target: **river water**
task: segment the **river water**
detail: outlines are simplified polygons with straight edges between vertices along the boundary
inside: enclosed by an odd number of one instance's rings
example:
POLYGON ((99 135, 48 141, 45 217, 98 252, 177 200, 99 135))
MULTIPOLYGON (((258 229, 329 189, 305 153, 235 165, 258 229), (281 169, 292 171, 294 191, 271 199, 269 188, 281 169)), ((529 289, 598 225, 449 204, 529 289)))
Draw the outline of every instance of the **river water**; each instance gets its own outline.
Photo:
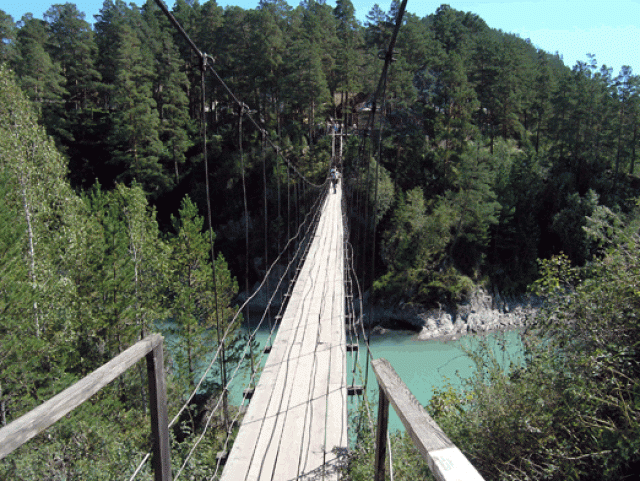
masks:
MULTIPOLYGON (((423 341, 417 340, 414 333, 403 331, 389 331, 384 334, 372 335, 370 341, 370 347, 373 358, 386 358, 422 406, 427 405, 435 390, 445 388, 448 384, 458 388, 475 373, 475 366, 464 350, 476 350, 481 343, 488 345, 497 361, 506 368, 512 363, 518 364, 522 362, 523 347, 518 329, 481 335, 468 335, 454 341, 443 341, 435 340, 423 341)), ((249 373, 245 371, 244 375, 238 377, 231 387, 230 401, 235 405, 241 402, 243 389, 248 385, 249 373)), ((355 369, 355 385, 362 385, 366 372, 366 347, 361 342, 357 360, 360 367, 355 369)), ((377 404, 378 394, 377 383, 371 368, 369 366, 367 389, 369 400, 377 404)), ((269 331, 268 327, 259 329, 256 334, 256 339, 260 346, 260 353, 268 341, 269 331)), ((389 422, 389 430, 403 430, 402 424, 391 407, 389 422)), ((349 353, 347 362, 349 371, 349 385, 353 382, 352 373, 356 355, 349 353)), ((349 414, 354 414, 357 408, 356 396, 349 401, 349 414)), ((267 359, 264 355, 262 365, 267 359)))

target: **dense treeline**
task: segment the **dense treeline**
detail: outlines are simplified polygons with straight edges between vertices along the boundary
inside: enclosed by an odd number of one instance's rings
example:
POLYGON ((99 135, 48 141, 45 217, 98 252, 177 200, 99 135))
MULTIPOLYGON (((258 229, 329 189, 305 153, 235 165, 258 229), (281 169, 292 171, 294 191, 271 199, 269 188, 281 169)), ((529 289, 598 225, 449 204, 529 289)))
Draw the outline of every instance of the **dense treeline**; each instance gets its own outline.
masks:
MULTIPOLYGON (((637 280, 640 273, 638 232, 640 215, 637 207, 627 214, 615 214, 606 207, 598 206, 586 220, 585 234, 599 249, 599 255, 580 268, 572 267, 566 254, 540 262, 541 277, 533 284, 534 291, 546 299, 546 305, 538 314, 536 321, 523 335, 525 351, 512 357, 498 337, 497 347, 482 341, 479 349, 468 353, 476 366, 475 374, 460 387, 449 386, 435 392, 426 410, 487 480, 610 480, 637 479, 640 462, 640 379, 638 314, 640 302, 637 280)), ((408 435, 396 433, 392 440, 395 480, 433 479, 430 469, 408 435)), ((347 479, 353 481, 373 479, 374 438, 365 419, 356 429, 358 442, 351 458, 347 479)))
MULTIPOLYGON (((169 411, 173 416, 195 385, 199 372, 218 346, 217 328, 226 331, 235 312, 230 304, 239 290, 222 254, 217 257, 214 285, 209 238, 203 231, 203 220, 188 195, 183 201, 170 231, 165 236, 159 231, 155 213, 139 184, 119 184, 109 192, 96 183, 87 193, 76 194, 69 184, 64 160, 38 123, 33 107, 19 89, 12 74, 0 66, 0 192, 4 198, 0 210, 0 314, 0 418, 2 427, 119 354, 151 331, 164 331, 168 358, 169 411)), ((131 472, 148 447, 149 425, 145 367, 142 362, 95 396, 70 419, 64 419, 0 464, 1 479, 112 479, 115 473, 131 472)), ((192 416, 174 430, 176 454, 198 427, 192 416)), ((205 398, 221 392, 218 367, 199 394, 205 398)), ((231 326, 231 334, 225 343, 229 360, 234 363, 234 347, 243 341, 239 331, 231 326)), ((217 443, 215 435, 207 441, 209 448, 217 443)), ((196 415, 205 403, 200 403, 191 414, 196 415)))
MULTIPOLYGON (((558 56, 538 50, 526 39, 489 28, 479 16, 442 6, 426 18, 405 14, 386 90, 381 176, 391 181, 380 195, 378 239, 381 243, 377 291, 382 298, 401 297, 423 302, 454 300, 464 295, 472 284, 489 280, 502 291, 520 291, 537 276, 536 260, 563 251, 579 265, 591 256, 581 226, 597 204, 627 211, 638 185, 635 176, 640 105, 637 78, 626 66, 617 75, 591 58, 568 70, 558 56)), ((15 70, 22 88, 40 107, 40 117, 69 164, 69 179, 76 191, 86 191, 98 180, 106 189, 136 180, 157 210, 162 231, 167 229, 183 195, 189 194, 203 212, 202 155, 199 134, 201 96, 199 61, 152 0, 140 7, 107 0, 91 26, 73 4, 53 5, 40 21, 28 14, 16 22, 2 14, 2 58, 15 70)), ((322 1, 304 1, 294 9, 282 0, 260 0, 255 10, 178 0, 172 11, 199 48, 213 56, 218 73, 275 138, 279 134, 292 162, 312 174, 325 171, 328 149, 315 149, 321 127, 330 118, 363 128, 366 117, 364 110, 377 82, 381 62, 378 56, 391 35, 397 2, 386 12, 376 5, 361 25, 350 0, 339 0, 334 9, 322 1)), ((206 99, 210 145, 215 161, 212 176, 216 226, 236 221, 242 213, 238 152, 238 109, 214 78, 207 76, 206 99)), ((251 150, 247 177, 251 218, 262 214, 260 137, 248 121, 244 123, 242 143, 251 150)), ((224 235, 219 239, 234 270, 241 271, 242 257, 224 235)), ((269 212, 276 212, 276 176, 269 175, 269 212)), ((260 222, 255 222, 252 247, 259 248, 260 222)), ((273 172, 277 163, 269 153, 267 172, 273 172)))
MULTIPOLYGON (((0 11, 1 110, 0 115, 0 191, 7 200, 0 210, 1 257, 0 415, 3 425, 102 363, 168 318, 177 333, 172 384, 177 403, 191 384, 204 348, 216 341, 211 318, 211 266, 202 224, 205 202, 203 152, 200 135, 202 97, 199 61, 152 0, 140 7, 107 0, 91 25, 72 3, 52 5, 41 20, 27 14, 17 21, 0 11)), ((366 281, 378 300, 455 303, 481 283, 504 292, 520 292, 539 276, 538 259, 564 252, 575 265, 583 265, 603 250, 586 232, 587 218, 607 207, 622 217, 632 212, 640 186, 636 172, 640 102, 639 77, 626 67, 616 75, 590 57, 569 70, 557 56, 539 50, 528 41, 489 27, 480 17, 443 5, 426 18, 405 14, 377 123, 370 147, 353 135, 346 142, 343 178, 353 201, 352 226, 357 262, 370 266, 364 246, 376 222, 378 271, 366 281), (375 149, 382 131, 378 186, 373 183, 375 149)), ((201 50, 213 57, 215 70, 280 144, 290 163, 319 183, 328 169, 330 147, 323 133, 328 122, 341 121, 351 133, 363 128, 398 6, 394 1, 388 13, 376 5, 361 25, 350 0, 337 0, 335 9, 323 1, 305 0, 294 9, 283 0, 260 0, 254 10, 177 0, 171 11, 201 50)), ((226 319, 237 287, 233 276, 256 278, 257 268, 245 274, 244 225, 250 225, 250 255, 273 257, 299 210, 296 204, 304 195, 304 184, 283 169, 281 159, 265 148, 260 134, 249 122, 239 123, 239 108, 210 74, 204 87, 216 249, 224 253, 216 262, 226 319), (249 219, 243 214, 243 172, 248 195, 249 219), (270 224, 259 221, 266 210, 270 224)), ((1 466, 3 477, 73 477, 97 479, 132 470, 128 458, 145 449, 144 377, 133 371, 79 415, 55 428, 40 455, 29 450, 1 466), (108 423, 98 419, 92 410, 104 410, 108 423), (108 446, 99 454, 90 446, 108 446)), ((185 449, 195 421, 176 434, 174 450, 185 449)))
POLYGON ((398 56, 408 62, 413 61, 413 54, 424 48, 411 70, 415 98, 396 93, 391 80, 381 160, 393 188, 385 190, 380 198, 390 197, 379 228, 383 263, 375 286, 383 299, 392 296, 429 303, 460 299, 477 282, 486 282, 504 292, 519 292, 537 277, 537 259, 565 252, 573 262, 581 266, 594 252, 584 233, 585 218, 600 204, 628 213, 639 190, 636 169, 640 107, 640 79, 626 67, 615 77, 605 66, 599 68, 593 58, 568 70, 558 57, 538 50, 526 40, 488 28, 479 17, 443 6, 420 22, 409 17, 400 35, 398 56))

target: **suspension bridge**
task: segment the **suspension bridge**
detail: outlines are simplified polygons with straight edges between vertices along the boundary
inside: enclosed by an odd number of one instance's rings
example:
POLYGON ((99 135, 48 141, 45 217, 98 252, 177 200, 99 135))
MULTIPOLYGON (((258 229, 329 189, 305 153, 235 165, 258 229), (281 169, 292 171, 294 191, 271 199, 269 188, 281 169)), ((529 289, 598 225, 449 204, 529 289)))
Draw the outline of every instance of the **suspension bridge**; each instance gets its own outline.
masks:
POLYGON ((341 205, 342 189, 327 195, 314 237, 298 275, 269 356, 242 423, 222 476, 223 481, 247 480, 337 479, 337 457, 347 449, 347 391, 346 356, 343 233, 341 205))
MULTIPOLYGON (((288 240, 304 247, 295 268, 294 281, 286 295, 285 310, 276 316, 278 331, 256 387, 245 391, 245 399, 250 400, 229 454, 219 457, 211 480, 242 481, 339 480, 349 449, 347 396, 362 393, 362 386, 348 385, 347 352, 356 353, 351 375, 354 380, 358 341, 348 337, 364 331, 361 320, 355 317, 354 297, 362 298, 362 292, 353 293, 357 278, 353 270, 353 254, 345 227, 343 207, 345 195, 342 183, 331 189, 328 181, 322 186, 313 185, 285 158, 287 170, 312 187, 320 187, 317 200, 296 235, 288 240), (304 223, 307 232, 300 238, 304 223)), ((221 354, 224 372, 224 341, 226 332, 213 359, 196 387, 172 421, 168 423, 162 336, 156 334, 146 337, 72 386, 0 430, 0 460, 82 404, 144 357, 147 363, 152 441, 152 451, 145 456, 129 479, 134 480, 151 458, 156 481, 168 481, 179 478, 207 430, 222 401, 226 408, 226 393, 232 380, 223 381, 223 393, 208 418, 201 434, 178 469, 172 469, 169 431, 192 400, 206 375, 221 354)), ((385 480, 387 452, 391 455, 387 426, 389 405, 393 406, 415 444, 437 479, 444 481, 482 480, 479 474, 419 404, 388 362, 382 359, 372 360, 368 350, 368 358, 379 385, 378 417, 376 430, 375 481, 385 480)), ((244 115, 248 110, 225 84, 172 15, 161 0, 155 1, 201 59, 203 107, 204 114, 204 73, 209 68, 244 115)), ((392 60, 395 41, 406 4, 403 0, 385 59, 385 63, 374 99, 370 121, 375 118, 376 98, 385 90, 387 69, 392 60)), ((334 133, 331 162, 340 162, 341 152, 337 156, 334 133)), ((204 124, 202 131, 206 170, 206 128, 204 124)), ((372 431, 374 426, 369 407, 365 401, 372 431)), ((393 480, 393 465, 390 460, 388 469, 393 480)), ((277 154, 281 150, 267 139, 277 154)), ((249 117, 259 131, 266 132, 249 117)), ((258 373, 252 372, 252 382, 258 373)))

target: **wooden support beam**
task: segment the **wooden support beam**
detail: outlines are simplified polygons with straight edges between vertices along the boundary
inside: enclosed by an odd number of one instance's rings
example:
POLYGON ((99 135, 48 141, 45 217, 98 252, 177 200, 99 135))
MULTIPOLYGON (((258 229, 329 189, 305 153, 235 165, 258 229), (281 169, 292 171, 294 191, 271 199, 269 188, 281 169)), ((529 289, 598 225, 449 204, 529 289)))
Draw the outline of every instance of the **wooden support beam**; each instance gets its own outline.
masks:
POLYGON ((153 455, 152 462, 154 469, 155 477, 155 481, 171 481, 172 477, 171 471, 167 405, 167 398, 164 374, 164 366, 162 342, 154 347, 152 351, 146 355, 150 404, 151 425, 153 444, 153 455))
POLYGON ((139 342, 73 385, 0 430, 0 460, 8 454, 47 428, 81 404, 128 369, 155 347, 163 338, 159 335, 153 335, 139 342))
MULTIPOLYGON (((381 358, 371 361, 372 368, 377 378, 380 389, 380 402, 379 409, 381 409, 383 396, 392 405, 420 453, 428 463, 435 477, 440 481, 484 481, 481 476, 464 455, 450 440, 417 400, 386 359, 381 358)), ((377 449, 384 450, 382 446, 386 444, 386 428, 384 438, 377 438, 378 445, 377 449)), ((376 477, 376 481, 384 479, 376 477)))
POLYGON ((347 389, 347 393, 349 396, 358 395, 362 395, 364 391, 364 387, 362 386, 358 386, 354 385, 352 386, 348 386, 347 389))
POLYGON ((243 395, 244 399, 250 400, 252 398, 255 391, 255 388, 248 388, 243 391, 243 395))
POLYGON ((0 460, 43 431, 84 402, 146 356, 149 386, 153 447, 153 463, 156 481, 171 481, 170 449, 168 431, 168 423, 162 347, 163 337, 158 334, 153 334, 138 342, 70 387, 11 423, 0 430, 0 460))
POLYGON ((385 465, 387 442, 386 444, 389 412, 389 401, 383 389, 379 389, 378 417, 376 439, 375 465, 374 469, 375 481, 385 481, 385 465))

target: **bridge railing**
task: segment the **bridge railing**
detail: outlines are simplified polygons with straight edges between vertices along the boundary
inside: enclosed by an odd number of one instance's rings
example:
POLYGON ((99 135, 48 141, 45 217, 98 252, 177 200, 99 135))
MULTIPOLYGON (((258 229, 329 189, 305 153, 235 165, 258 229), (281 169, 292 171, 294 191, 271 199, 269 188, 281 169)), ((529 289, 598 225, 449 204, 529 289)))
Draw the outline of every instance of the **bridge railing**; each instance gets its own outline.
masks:
POLYGON ((166 392, 163 365, 163 337, 155 333, 143 339, 67 389, 9 424, 0 430, 0 460, 44 430, 84 402, 143 358, 146 357, 147 364, 153 450, 153 464, 156 481, 171 481, 170 447, 169 443, 166 392))
POLYGON ((449 439, 446 435, 420 404, 386 359, 380 358, 371 361, 379 386, 378 424, 376 436, 375 481, 383 481, 385 477, 385 466, 387 431, 389 408, 389 402, 392 405, 420 453, 427 462, 434 476, 440 481, 484 481, 481 476, 464 455, 449 439))

